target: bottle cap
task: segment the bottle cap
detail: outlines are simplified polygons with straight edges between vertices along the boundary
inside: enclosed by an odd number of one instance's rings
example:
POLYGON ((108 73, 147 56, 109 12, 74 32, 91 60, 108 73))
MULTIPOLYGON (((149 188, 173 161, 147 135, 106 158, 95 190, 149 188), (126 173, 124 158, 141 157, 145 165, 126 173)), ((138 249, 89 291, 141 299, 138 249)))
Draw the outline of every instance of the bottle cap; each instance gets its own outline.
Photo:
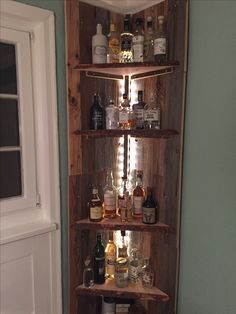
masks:
POLYGON ((96 30, 97 28, 97 34, 101 34, 102 32, 102 25, 101 24, 97 24, 96 30))
POLYGON ((140 26, 143 25, 143 19, 141 18, 137 18, 135 22, 136 26, 140 26))
POLYGON ((115 24, 111 23, 110 26, 110 32, 115 32, 116 31, 115 24))
POLYGON ((93 188, 92 192, 93 194, 97 194, 98 193, 98 189, 97 188, 93 188))
POLYGON ((164 21, 164 16, 158 16, 158 19, 159 23, 163 23, 164 21))

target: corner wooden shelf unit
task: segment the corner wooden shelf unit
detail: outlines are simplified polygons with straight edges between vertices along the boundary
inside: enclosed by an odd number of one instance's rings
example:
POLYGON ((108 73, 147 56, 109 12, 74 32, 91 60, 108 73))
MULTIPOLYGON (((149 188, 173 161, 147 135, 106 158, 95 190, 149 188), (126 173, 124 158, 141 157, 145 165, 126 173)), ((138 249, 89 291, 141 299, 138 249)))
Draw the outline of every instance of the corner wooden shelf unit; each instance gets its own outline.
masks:
POLYGON ((104 34, 108 34, 110 23, 114 23, 118 32, 122 33, 124 15, 101 8, 86 3, 82 0, 65 0, 67 61, 67 74, 68 98, 67 102, 68 124, 68 263, 68 314, 101 314, 101 296, 133 299, 144 306, 147 314, 172 314, 176 313, 178 278, 178 271, 181 179, 186 69, 187 41, 188 0, 165 0, 132 15, 132 25, 139 16, 146 21, 148 16, 152 16, 156 25, 158 15, 164 15, 168 39, 168 61, 163 63, 95 64, 91 64, 92 56, 91 40, 96 30, 96 24, 101 22, 104 34), (131 171, 130 152, 135 149, 134 164, 143 171, 143 185, 152 187, 153 195, 159 205, 159 222, 153 225, 146 225, 136 220, 125 223, 121 222, 119 217, 95 223, 89 222, 87 202, 90 198, 91 186, 95 183, 101 191, 104 184, 104 173, 107 168, 111 168, 115 178, 115 185, 118 185, 119 176, 118 169, 120 154, 122 149, 123 172, 131 171), (112 280, 89 288, 83 287, 83 271, 85 258, 91 254, 96 241, 97 231, 102 232, 105 240, 109 230, 129 230, 131 247, 138 244, 143 256, 149 257, 150 264, 155 273, 155 286, 151 289, 144 288, 140 285, 130 285, 126 288, 117 288, 112 280), (161 114, 161 130, 89 130, 89 112, 94 93, 98 92, 105 107, 110 99, 114 99, 116 103, 120 101, 123 91, 144 90, 144 101, 147 102, 151 93, 156 96, 161 114))

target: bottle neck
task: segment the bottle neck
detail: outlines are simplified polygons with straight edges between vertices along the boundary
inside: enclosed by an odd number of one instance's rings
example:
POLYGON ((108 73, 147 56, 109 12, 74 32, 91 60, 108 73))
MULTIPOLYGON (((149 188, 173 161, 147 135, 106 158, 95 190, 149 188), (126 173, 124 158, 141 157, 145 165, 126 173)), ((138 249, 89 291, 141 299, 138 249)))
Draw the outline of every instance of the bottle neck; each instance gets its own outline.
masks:
POLYGON ((100 244, 101 246, 102 242, 101 234, 98 234, 97 237, 97 244, 100 244))
POLYGON ((136 182, 137 182, 137 186, 142 186, 142 177, 140 176, 138 176, 136 182))

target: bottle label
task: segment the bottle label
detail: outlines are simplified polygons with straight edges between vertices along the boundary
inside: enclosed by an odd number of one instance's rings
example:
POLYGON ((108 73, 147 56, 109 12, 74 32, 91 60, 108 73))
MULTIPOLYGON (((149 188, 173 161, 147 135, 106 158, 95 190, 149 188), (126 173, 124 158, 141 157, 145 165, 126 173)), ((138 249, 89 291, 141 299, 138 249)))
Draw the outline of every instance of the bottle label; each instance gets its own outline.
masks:
POLYGON ((142 109, 135 109, 136 123, 136 127, 138 127, 142 128, 143 127, 144 117, 144 110, 142 109))
POLYGON ((108 46, 111 50, 112 54, 112 58, 111 62, 114 63, 120 62, 119 61, 119 40, 116 38, 111 38, 108 43, 108 46))
POLYGON ((148 224, 148 223, 150 224, 155 223, 155 208, 150 208, 144 207, 142 208, 143 214, 142 213, 143 221, 143 222, 148 224))
POLYGON ((103 116, 102 112, 95 111, 94 113, 93 111, 92 117, 91 117, 93 129, 95 129, 102 128, 103 124, 103 116))
POLYGON ((101 219, 102 217, 102 208, 101 206, 98 206, 94 207, 90 207, 90 219, 95 220, 101 219))
POLYGON ((118 113, 117 108, 113 107, 107 107, 106 110, 106 129, 117 129, 118 125, 118 113))
POLYGON ((162 54, 166 54, 166 38, 158 38, 154 40, 154 55, 162 54))
POLYGON ((144 115, 144 120, 147 121, 159 121, 159 110, 155 109, 151 109, 149 110, 145 110, 144 115))
POLYGON ((93 52, 93 63, 106 63, 107 54, 107 50, 106 46, 100 45, 96 45, 95 47, 94 45, 93 52))
POLYGON ((133 213, 137 215, 141 215, 142 213, 142 209, 143 197, 141 196, 133 196, 133 205, 134 203, 133 213))
POLYGON ((144 48, 143 43, 144 39, 142 35, 138 35, 133 37, 133 61, 136 62, 143 62, 143 50, 144 48))
POLYGON ((131 40, 129 39, 123 39, 121 43, 121 50, 124 51, 131 51, 132 43, 131 45, 131 40))
POLYGON ((120 111, 119 114, 119 123, 128 123, 129 117, 129 113, 128 112, 124 112, 120 111))
POLYGON ((130 265, 129 268, 129 275, 130 281, 135 283, 139 281, 139 267, 130 265))
POLYGON ((105 210, 108 211, 112 211, 116 210, 116 199, 115 195, 109 193, 105 193, 104 196, 104 202, 105 210))

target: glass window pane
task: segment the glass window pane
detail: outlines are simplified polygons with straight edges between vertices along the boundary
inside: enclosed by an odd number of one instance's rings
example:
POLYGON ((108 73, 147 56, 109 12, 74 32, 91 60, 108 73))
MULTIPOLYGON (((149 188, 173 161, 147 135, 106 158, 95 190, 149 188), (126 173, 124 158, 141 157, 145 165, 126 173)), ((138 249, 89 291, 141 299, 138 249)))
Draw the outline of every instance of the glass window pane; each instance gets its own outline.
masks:
POLYGON ((11 44, 7 44, 2 42, 0 44, 0 93, 7 94, 17 94, 17 88, 16 69, 15 48, 15 46, 11 44))
POLYGON ((21 159, 20 152, 18 151, 12 151, 10 152, 0 152, 0 198, 5 198, 9 197, 18 196, 22 194, 21 172, 21 159))
POLYGON ((9 99, 0 99, 0 147, 7 146, 19 146, 19 128, 18 109, 17 100, 9 99))

